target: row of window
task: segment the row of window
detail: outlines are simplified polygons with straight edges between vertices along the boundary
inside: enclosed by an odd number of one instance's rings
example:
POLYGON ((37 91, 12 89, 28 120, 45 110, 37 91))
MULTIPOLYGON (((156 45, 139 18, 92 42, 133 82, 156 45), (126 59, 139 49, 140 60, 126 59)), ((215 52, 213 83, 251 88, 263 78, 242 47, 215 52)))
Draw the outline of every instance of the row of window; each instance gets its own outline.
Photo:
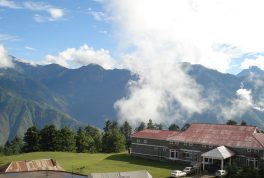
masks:
MULTIPOLYGON (((140 143, 140 139, 136 139, 136 142, 139 143, 140 143)), ((146 145, 147 141, 148 140, 143 140, 143 144, 144 142, 146 145)))
MULTIPOLYGON (((250 152, 259 153, 259 150, 249 149, 247 149, 247 152, 250 152)), ((202 148, 208 148, 206 147, 210 148, 214 148, 213 147, 212 145, 202 145, 202 148)), ((193 144, 191 143, 184 142, 184 146, 193 146, 193 144)), ((179 142, 171 141, 170 140, 170 144, 179 145, 179 142)), ((143 142, 145 145, 147 142, 147 140, 144 139, 143 142)), ((136 142, 139 143, 140 143, 140 139, 136 139, 136 142)))
POLYGON ((252 152, 259 153, 259 150, 247 149, 247 152, 252 152))

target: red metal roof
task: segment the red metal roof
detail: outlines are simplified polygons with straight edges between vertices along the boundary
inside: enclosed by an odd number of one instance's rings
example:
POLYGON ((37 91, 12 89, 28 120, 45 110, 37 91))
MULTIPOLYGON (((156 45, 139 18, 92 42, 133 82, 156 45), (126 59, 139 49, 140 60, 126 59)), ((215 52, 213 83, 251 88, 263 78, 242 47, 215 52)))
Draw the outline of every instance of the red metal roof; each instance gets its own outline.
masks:
POLYGON ((179 132, 175 131, 163 130, 154 130, 146 129, 141 131, 140 131, 133 134, 132 133, 132 137, 141 138, 157 139, 160 140, 166 140, 166 139, 175 135, 179 132))
POLYGON ((32 171, 49 170, 64 171, 64 169, 55 161, 51 159, 43 159, 39 160, 23 161, 15 161, 11 162, 8 166, 4 171, 5 172, 23 172, 32 171))
POLYGON ((255 126, 244 126, 232 125, 212 124, 192 124, 187 130, 167 139, 169 140, 194 143, 202 144, 206 145, 225 146, 241 148, 264 149, 264 140, 263 133, 260 137, 260 133, 257 133, 255 126))

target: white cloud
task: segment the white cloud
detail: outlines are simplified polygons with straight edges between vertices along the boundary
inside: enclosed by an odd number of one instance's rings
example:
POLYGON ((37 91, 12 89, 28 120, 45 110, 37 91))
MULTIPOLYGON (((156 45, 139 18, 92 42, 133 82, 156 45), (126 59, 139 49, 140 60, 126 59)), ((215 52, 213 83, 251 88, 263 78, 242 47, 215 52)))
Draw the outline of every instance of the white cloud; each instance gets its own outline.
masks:
POLYGON ((0 42, 3 41, 15 41, 19 40, 19 37, 7 34, 0 34, 0 42))
POLYGON ((95 11, 90 8, 88 10, 88 14, 89 14, 97 21, 104 21, 108 22, 109 21, 114 20, 114 18, 101 11, 95 11))
POLYGON ((123 66, 140 75, 141 80, 129 87, 130 92, 129 96, 118 101, 115 106, 119 112, 121 120, 128 118, 138 120, 146 120, 150 117, 157 120, 171 121, 186 117, 195 113, 200 113, 206 110, 208 105, 207 99, 203 99, 200 94, 204 90, 194 82, 177 64, 179 62, 189 62, 193 64, 201 64, 207 67, 215 69, 222 72, 228 71, 232 65, 232 60, 250 52, 260 52, 263 50, 264 42, 263 36, 264 24, 259 23, 264 15, 262 8, 264 4, 263 0, 235 0, 231 1, 227 0, 188 0, 184 1, 168 0, 121 0, 111 0, 109 1, 103 1, 107 16, 113 17, 113 23, 116 37, 119 39, 119 50, 123 53, 122 62, 123 66), (177 107, 172 109, 175 103, 177 107))
POLYGON ((30 51, 36 51, 36 49, 32 47, 29 46, 25 46, 25 50, 26 49, 30 51))
POLYGON ((4 47, 4 46, 0 44, 0 68, 4 68, 13 67, 13 64, 11 59, 8 54, 8 53, 4 47))
POLYGON ((0 7, 4 7, 14 9, 19 9, 22 7, 20 6, 16 3, 14 1, 8 0, 0 0, 0 7))
POLYGON ((100 65, 106 69, 111 69, 115 67, 116 65, 115 61, 111 56, 109 52, 109 51, 102 49, 96 50, 89 46, 85 44, 78 49, 74 48, 69 48, 59 53, 58 56, 47 55, 46 58, 45 63, 56 63, 58 64, 69 68, 74 67, 79 67, 84 65, 93 64, 91 63, 100 65))
POLYGON ((56 20, 62 18, 64 15, 64 13, 62 9, 56 8, 49 8, 48 11, 50 14, 52 18, 52 19, 56 20))
POLYGON ((264 1, 260 0, 235 0, 231 1, 227 0, 188 0, 184 1, 166 0, 158 0, 154 1, 150 0, 125 0, 121 2, 117 0, 105 1, 107 12, 114 17, 116 24, 119 28, 117 34, 123 42, 120 46, 124 46, 128 47, 132 45, 141 48, 140 44, 147 40, 153 43, 160 43, 160 47, 170 43, 171 49, 174 53, 180 54, 181 58, 178 60, 199 64, 225 72, 229 69, 233 58, 237 57, 242 54, 248 52, 258 52, 263 51, 264 40, 262 33, 264 29, 264 24, 259 23, 264 15, 262 8, 264 5, 264 1), (222 50, 223 45, 234 46, 228 50, 222 50), (220 46, 217 48, 214 46, 220 46))
POLYGON ((225 106, 221 108, 221 112, 220 117, 221 118, 233 119, 237 117, 240 117, 245 113, 251 109, 254 109, 260 111, 264 111, 264 105, 262 101, 254 101, 252 97, 252 91, 249 89, 241 88, 237 90, 236 93, 237 98, 231 101, 231 105, 229 106, 225 106))
POLYGON ((38 22, 51 21, 56 21, 62 19, 62 18, 64 15, 64 10, 59 8, 56 8, 48 4, 40 2, 26 1, 28 2, 24 2, 24 7, 33 11, 46 11, 49 15, 49 16, 37 14, 34 15, 34 19, 38 22))
POLYGON ((48 15, 44 14, 45 15, 35 14, 33 18, 38 22, 51 21, 55 21, 60 20, 63 18, 64 14, 64 10, 59 8, 53 7, 53 6, 42 2, 26 1, 22 3, 14 2, 15 1, 0 0, 0 6, 13 9, 24 9, 34 11, 44 12, 48 13, 48 15))
POLYGON ((241 68, 243 69, 247 69, 251 67, 252 66, 256 66, 262 69, 263 71, 264 69, 264 56, 259 56, 255 59, 245 59, 241 64, 241 68))

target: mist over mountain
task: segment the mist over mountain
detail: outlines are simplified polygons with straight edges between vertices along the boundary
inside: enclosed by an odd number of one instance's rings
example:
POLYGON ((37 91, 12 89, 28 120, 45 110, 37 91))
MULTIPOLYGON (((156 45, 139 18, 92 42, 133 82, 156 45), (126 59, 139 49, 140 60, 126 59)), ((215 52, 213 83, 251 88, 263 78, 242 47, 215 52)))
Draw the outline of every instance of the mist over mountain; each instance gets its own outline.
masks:
MULTIPOLYGON (((118 120, 118 113, 114 106, 117 101, 128 96, 128 83, 140 79, 128 70, 121 69, 106 70, 100 66, 92 64, 76 69, 69 69, 55 64, 45 65, 32 65, 14 60, 15 68, 0 69, 0 132, 3 133, 0 138, 0 144, 3 144, 7 139, 11 139, 16 135, 22 136, 25 130, 34 123, 40 128, 44 127, 47 124, 55 124, 58 128, 67 125, 75 128, 88 123, 102 128, 106 119, 118 120)), ((234 119, 239 122, 243 120, 250 124, 256 125, 263 129, 264 127, 264 75, 262 70, 254 67, 247 69, 237 75, 226 74, 198 65, 192 65, 188 63, 182 63, 182 67, 196 82, 202 89, 201 95, 209 104, 208 109, 201 113, 195 113, 188 116, 184 121, 177 123, 181 125, 185 122, 196 122, 225 123, 227 119, 234 119)))

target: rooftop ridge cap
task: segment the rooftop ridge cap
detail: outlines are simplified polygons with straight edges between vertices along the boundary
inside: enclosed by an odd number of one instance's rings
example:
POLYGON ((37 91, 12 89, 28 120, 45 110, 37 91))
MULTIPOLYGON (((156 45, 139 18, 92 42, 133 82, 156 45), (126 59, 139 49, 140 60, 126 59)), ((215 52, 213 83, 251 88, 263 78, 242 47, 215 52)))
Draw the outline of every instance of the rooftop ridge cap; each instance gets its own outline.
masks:
POLYGON ((207 122, 203 123, 193 122, 195 123, 191 123, 192 126, 193 124, 200 125, 207 125, 205 124, 210 125, 220 125, 233 126, 247 127, 252 127, 257 128, 257 126, 251 125, 244 125, 246 126, 242 125, 230 125, 226 124, 222 123, 224 124, 220 123, 205 123, 207 122))

